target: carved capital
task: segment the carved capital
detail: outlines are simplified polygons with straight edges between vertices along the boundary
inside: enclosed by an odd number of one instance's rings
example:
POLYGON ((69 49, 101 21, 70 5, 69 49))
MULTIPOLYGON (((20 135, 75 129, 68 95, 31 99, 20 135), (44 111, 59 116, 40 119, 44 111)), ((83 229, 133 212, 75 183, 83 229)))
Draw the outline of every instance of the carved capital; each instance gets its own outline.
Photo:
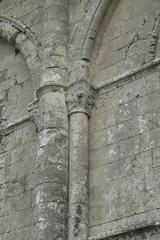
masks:
POLYGON ((82 112, 90 116, 90 113, 94 104, 95 92, 95 91, 90 85, 90 84, 84 81, 79 81, 69 86, 67 89, 66 99, 68 111, 69 115, 70 115, 77 112, 82 112))

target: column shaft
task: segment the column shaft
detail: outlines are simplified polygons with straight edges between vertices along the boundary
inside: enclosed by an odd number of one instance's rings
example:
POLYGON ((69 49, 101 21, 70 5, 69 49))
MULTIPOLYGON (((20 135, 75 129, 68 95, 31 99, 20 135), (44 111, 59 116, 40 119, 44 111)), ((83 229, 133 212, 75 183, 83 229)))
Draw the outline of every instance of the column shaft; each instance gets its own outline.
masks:
POLYGON ((69 236, 68 240, 86 240, 88 236, 88 116, 84 113, 73 113, 70 117, 70 137, 69 172, 69 236))
POLYGON ((35 201, 34 209, 33 232, 33 236, 32 240, 65 240, 67 233, 66 225, 67 205, 67 192, 68 152, 68 115, 66 105, 64 90, 67 80, 67 65, 66 61, 67 55, 68 33, 68 0, 44 0, 43 7, 43 19, 41 45, 41 57, 42 63, 40 87, 37 91, 37 96, 39 100, 38 129, 37 163, 36 174, 35 201))
POLYGON ((68 121, 66 105, 65 101, 65 97, 62 88, 61 92, 56 92, 44 93, 39 99, 38 133, 37 159, 36 162, 36 176, 35 199, 34 211, 33 232, 33 240, 62 240, 66 239, 66 227, 67 205, 67 192, 68 152, 68 121))
POLYGON ((43 14, 42 37, 42 48, 41 46, 42 52, 41 54, 42 58, 42 73, 41 86, 49 82, 50 82, 64 86, 67 80, 67 60, 68 40, 69 36, 68 31, 68 0, 44 0, 43 9, 43 14))

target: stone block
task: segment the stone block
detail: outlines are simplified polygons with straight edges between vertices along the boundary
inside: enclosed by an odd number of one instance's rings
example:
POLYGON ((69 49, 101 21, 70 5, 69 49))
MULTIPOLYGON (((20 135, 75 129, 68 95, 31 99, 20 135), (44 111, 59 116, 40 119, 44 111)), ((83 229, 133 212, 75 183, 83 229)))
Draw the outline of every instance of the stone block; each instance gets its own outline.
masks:
POLYGON ((107 165, 107 164, 118 160, 118 144, 116 144, 118 143, 114 144, 100 148, 96 150, 90 152, 89 154, 90 158, 89 156, 90 162, 89 160, 90 169, 92 169, 102 166, 107 165))
POLYGON ((138 151, 139 153, 141 149, 140 148, 140 137, 138 136, 134 136, 136 137, 129 138, 125 140, 119 142, 119 149, 120 153, 119 157, 122 158, 126 156, 130 156, 138 153, 138 151))

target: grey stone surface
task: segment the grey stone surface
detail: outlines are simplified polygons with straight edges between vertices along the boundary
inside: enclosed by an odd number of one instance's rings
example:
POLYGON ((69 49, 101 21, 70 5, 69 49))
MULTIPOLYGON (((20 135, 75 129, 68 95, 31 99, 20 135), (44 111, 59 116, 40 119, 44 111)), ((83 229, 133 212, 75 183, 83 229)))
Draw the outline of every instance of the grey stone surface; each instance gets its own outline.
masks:
POLYGON ((145 239, 158 240, 160 236, 159 226, 160 220, 160 126, 160 39, 160 7, 159 0, 83 0, 79 1, 69 0, 0 0, 0 7, 0 239, 7 240, 57 240, 134 239, 145 239))

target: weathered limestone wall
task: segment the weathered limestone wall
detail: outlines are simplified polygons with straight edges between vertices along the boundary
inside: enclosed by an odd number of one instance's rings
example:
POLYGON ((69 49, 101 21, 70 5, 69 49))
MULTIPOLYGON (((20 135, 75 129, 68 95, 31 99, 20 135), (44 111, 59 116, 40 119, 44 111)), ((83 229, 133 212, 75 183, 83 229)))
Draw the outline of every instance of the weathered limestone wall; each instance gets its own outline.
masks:
POLYGON ((160 238, 160 179, 160 120, 160 79, 159 72, 160 42, 159 38, 160 28, 159 0, 76 0, 0 0, 0 37, 14 44, 8 44, 0 39, 0 239, 7 240, 67 240, 87 240, 89 232, 89 240, 98 239, 124 239, 149 239, 154 240, 160 238))
POLYGON ((70 31, 72 34, 74 29, 78 24, 79 22, 82 17, 87 11, 88 2, 90 1, 86 0, 79 0, 77 1, 73 0, 69 0, 69 14, 70 22, 69 20, 70 26, 70 31))
POLYGON ((159 32, 159 23, 160 19, 159 12, 159 1, 150 1, 142 0, 140 3, 138 0, 134 1, 126 0, 121 0, 115 9, 111 6, 101 28, 99 35, 97 39, 97 43, 94 52, 94 56, 92 61, 93 66, 91 69, 91 74, 94 86, 99 86, 105 82, 118 75, 123 74, 128 71, 132 70, 143 65, 149 61, 154 58, 156 48, 159 55, 159 46, 158 42, 159 32))
POLYGON ((92 112, 90 123, 90 171, 89 175, 90 189, 90 227, 91 234, 99 234, 106 232, 110 234, 119 231, 124 228, 126 230, 132 226, 136 225, 147 224, 159 218, 160 211, 156 210, 160 205, 160 192, 159 185, 160 187, 159 176, 160 172, 159 163, 160 138, 159 111, 160 106, 159 102, 160 92, 159 68, 152 69, 151 67, 150 71, 142 72, 136 76, 130 77, 128 79, 100 91, 97 97, 95 106, 92 112))
POLYGON ((147 65, 159 56, 159 16, 157 12, 160 6, 158 1, 137 1, 121 0, 110 18, 106 17, 97 39, 91 70, 92 81, 94 86, 98 89, 95 105, 92 111, 89 126, 90 169, 89 176, 89 186, 90 208, 89 213, 90 239, 99 239, 104 236, 113 235, 151 225, 146 234, 146 229, 115 236, 113 239, 132 239, 132 236, 142 239, 159 239, 160 235, 154 225, 158 224, 160 215, 159 209, 160 205, 160 182, 159 178, 160 170, 159 166, 160 138, 159 110, 160 108, 160 83, 159 66, 151 66, 147 65), (140 69, 136 74, 132 71, 137 69, 140 69), (124 76, 128 73, 128 77, 124 76))
POLYGON ((1 1, 0 2, 0 15, 6 15, 18 19, 23 23, 35 33, 39 36, 40 36, 40 34, 42 19, 43 14, 42 9, 43 0, 11 0, 13 1, 7 0, 3 0, 1 1))
POLYGON ((34 124, 29 120, 28 105, 33 99, 33 89, 31 77, 27 66, 24 59, 16 47, 9 44, 4 41, 0 40, 0 117, 1 115, 0 124, 0 134, 1 138, 0 143, 0 239, 6 240, 11 239, 15 240, 22 239, 29 240, 31 231, 33 208, 32 210, 33 198, 32 191, 34 187, 35 153, 36 155, 36 133, 34 124))
POLYGON ((34 92, 33 85, 29 71, 26 63, 23 57, 19 51, 16 47, 9 44, 5 41, 0 40, 0 47, 1 49, 0 54, 1 54, 0 65, 1 78, 0 85, 0 90, 3 94, 1 97, 1 126, 4 127, 7 125, 12 124, 16 121, 25 117, 28 113, 29 104, 33 101, 34 92))

